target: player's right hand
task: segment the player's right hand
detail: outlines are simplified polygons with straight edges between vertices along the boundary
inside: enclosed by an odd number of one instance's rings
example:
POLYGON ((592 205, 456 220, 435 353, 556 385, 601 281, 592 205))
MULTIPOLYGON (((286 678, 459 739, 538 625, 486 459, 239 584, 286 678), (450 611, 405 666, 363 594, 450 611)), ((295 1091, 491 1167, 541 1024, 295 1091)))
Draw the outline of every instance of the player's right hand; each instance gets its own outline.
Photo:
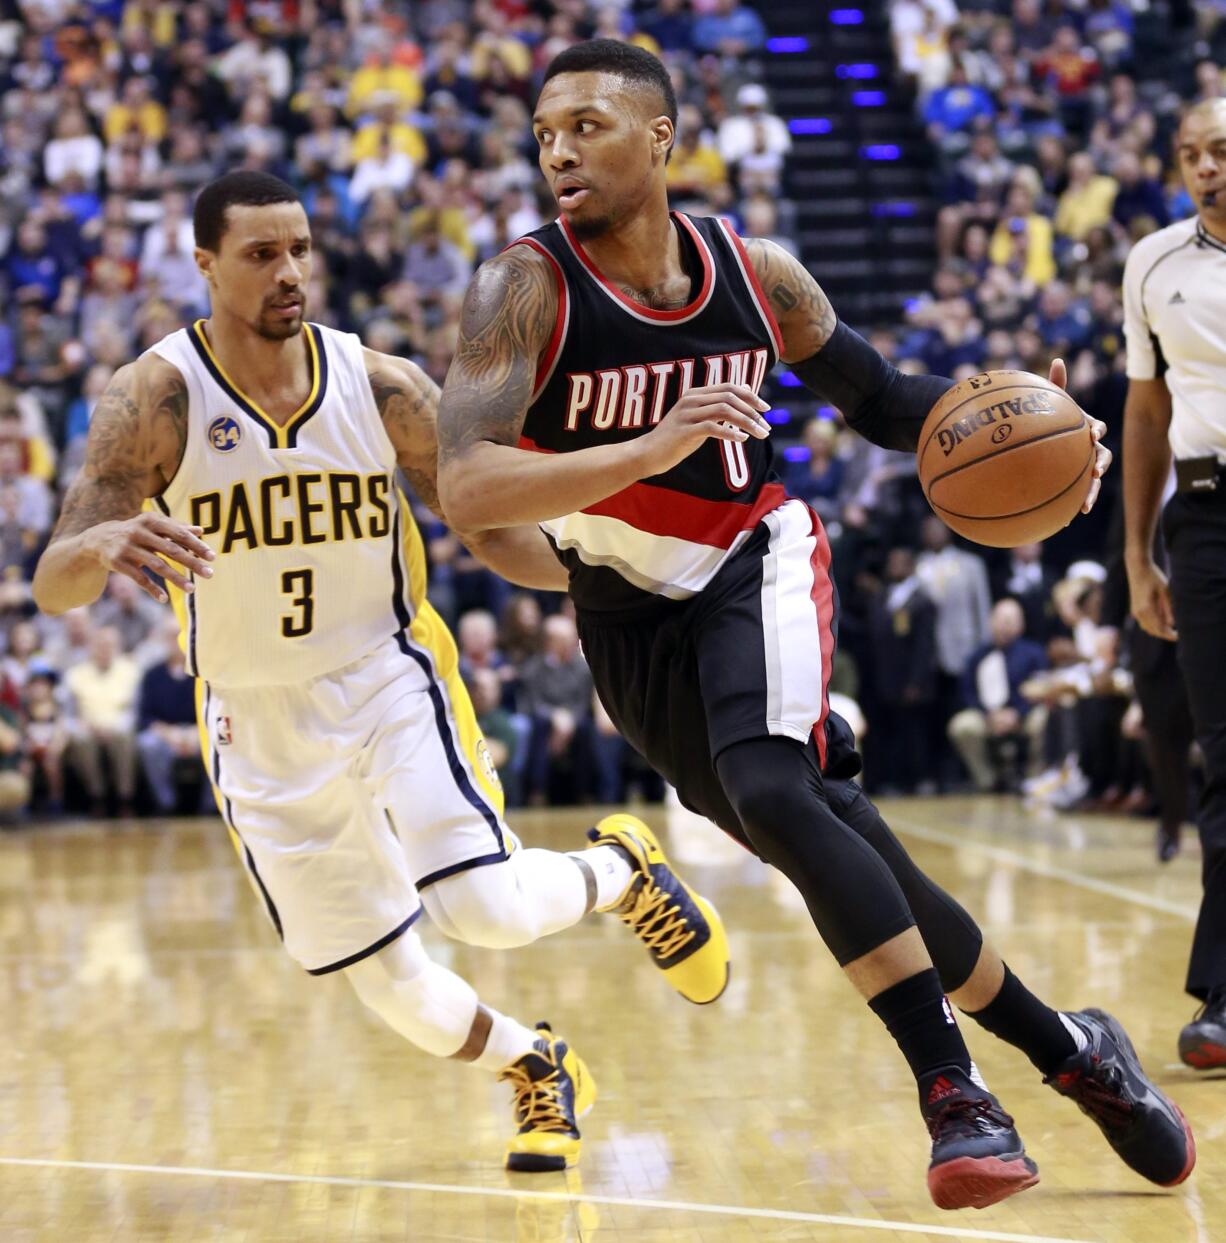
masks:
POLYGON ((1177 640, 1173 609, 1167 577, 1151 558, 1147 564, 1129 565, 1128 574, 1132 612, 1142 629, 1153 636, 1170 641, 1177 640))
POLYGON ((751 438, 764 439, 770 434, 770 426, 761 415, 771 407, 747 386, 735 383, 722 383, 692 388, 667 412, 656 427, 642 441, 649 446, 651 474, 662 473, 684 460, 710 438, 743 442, 751 438))
POLYGON ((87 546, 103 568, 130 578, 148 594, 163 604, 168 597, 146 571, 153 573, 187 593, 195 591, 194 583, 181 570, 211 578, 214 552, 201 538, 202 527, 188 525, 158 513, 146 512, 129 520, 103 522, 90 530, 87 546))

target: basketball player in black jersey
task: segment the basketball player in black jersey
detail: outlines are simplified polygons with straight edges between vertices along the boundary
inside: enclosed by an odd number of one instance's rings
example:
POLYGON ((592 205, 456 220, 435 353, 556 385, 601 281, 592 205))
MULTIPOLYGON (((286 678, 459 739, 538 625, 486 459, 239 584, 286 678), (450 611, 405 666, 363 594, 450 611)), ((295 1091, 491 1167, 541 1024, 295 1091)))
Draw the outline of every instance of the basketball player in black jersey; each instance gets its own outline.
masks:
MULTIPOLYGON (((681 799, 780 870, 801 890, 821 937, 897 1042, 915 1075, 933 1147, 928 1189, 941 1208, 984 1207, 1038 1181, 1015 1128, 974 1068, 946 998, 1026 1054, 1055 1089, 1077 1101, 1134 1171, 1169 1186, 1189 1176, 1196 1151, 1183 1116, 1145 1076, 1121 1026, 1099 1010, 1059 1014, 1030 993, 993 952, 968 914, 919 871, 852 778, 860 770, 849 729, 827 708, 826 689, 834 643, 835 607, 826 539, 815 513, 785 494, 773 471, 760 385, 767 369, 782 359, 817 394, 841 408, 853 430, 888 448, 914 450, 924 416, 952 381, 901 375, 841 322, 805 267, 768 241, 738 239, 723 223, 669 214, 664 182, 677 108, 666 70, 654 56, 616 41, 596 40, 566 50, 548 68, 533 120, 541 167, 557 198, 561 217, 482 266, 467 293, 459 343, 440 407, 440 495, 449 520, 473 530, 538 521, 567 567, 584 646, 602 701, 620 730, 676 787, 681 799)), ((1100 448, 1097 477, 1111 460, 1100 448)))

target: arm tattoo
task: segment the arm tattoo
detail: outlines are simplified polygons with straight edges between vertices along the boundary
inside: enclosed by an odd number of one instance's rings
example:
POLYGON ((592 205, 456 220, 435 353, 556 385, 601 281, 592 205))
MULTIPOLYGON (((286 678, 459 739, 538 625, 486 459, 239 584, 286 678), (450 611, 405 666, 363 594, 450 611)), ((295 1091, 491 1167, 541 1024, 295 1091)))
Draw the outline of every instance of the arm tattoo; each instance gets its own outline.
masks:
POLYGON ((553 328, 557 299, 555 280, 542 258, 525 246, 516 246, 482 266, 469 287, 463 309, 458 347, 444 388, 439 411, 440 461, 445 464, 482 441, 516 445, 534 386, 537 362, 553 328))
POLYGON ((173 478, 181 462, 187 441, 189 397, 185 381, 178 372, 157 384, 150 396, 153 441, 162 451, 159 455, 159 466, 167 483, 173 478))
POLYGON ((90 422, 84 464, 67 495, 51 541, 72 537, 100 523, 128 519, 139 514, 143 500, 160 491, 165 479, 177 468, 186 439, 188 395, 182 377, 158 376, 152 405, 132 365, 118 370, 96 407, 90 422))
POLYGON ((437 435, 436 416, 439 390, 430 378, 400 360, 373 354, 368 351, 366 356, 372 361, 368 371, 368 377, 383 424, 396 451, 398 463, 420 501, 439 517, 443 517, 437 492, 437 435))
POLYGON ((785 346, 785 354, 789 359, 798 360, 809 357, 821 349, 836 328, 837 317, 828 299, 814 278, 800 262, 774 243, 762 239, 746 238, 745 244, 748 255, 779 323, 785 346))

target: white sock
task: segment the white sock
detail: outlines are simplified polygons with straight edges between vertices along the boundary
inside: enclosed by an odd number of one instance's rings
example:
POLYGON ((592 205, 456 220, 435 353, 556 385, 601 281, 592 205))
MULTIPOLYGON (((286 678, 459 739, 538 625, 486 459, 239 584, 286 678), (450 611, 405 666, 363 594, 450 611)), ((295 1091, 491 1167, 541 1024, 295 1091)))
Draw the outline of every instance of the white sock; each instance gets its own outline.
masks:
POLYGON ((975 1062, 971 1059, 969 1077, 974 1084, 985 1091, 989 1090, 975 1062))
POLYGON ((605 910, 615 906, 625 893, 635 873, 624 852, 611 844, 589 848, 581 852, 575 852, 571 857, 590 868, 596 880, 596 897, 594 909, 605 910))
POLYGON ((492 1018, 492 1024, 485 1048, 473 1063, 477 1066, 490 1072, 497 1072, 532 1050, 538 1035, 515 1020, 498 1012, 486 1007, 492 1018))
POLYGON ((1089 1041, 1084 1031, 1077 1023, 1062 1012, 1057 1012, 1059 1019, 1074 1041, 1076 1045, 1077 1052, 1080 1052, 1088 1047, 1089 1041))

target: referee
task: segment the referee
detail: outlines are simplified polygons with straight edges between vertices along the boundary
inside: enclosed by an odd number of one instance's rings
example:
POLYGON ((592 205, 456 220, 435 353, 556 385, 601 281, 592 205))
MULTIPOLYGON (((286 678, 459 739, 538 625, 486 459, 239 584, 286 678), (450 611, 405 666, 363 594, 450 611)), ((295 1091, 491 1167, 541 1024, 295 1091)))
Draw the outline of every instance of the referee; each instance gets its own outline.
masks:
POLYGON ((1196 104, 1184 116, 1177 135, 1177 159, 1198 215, 1145 237, 1129 253, 1124 278, 1128 389, 1124 434, 1125 561, 1134 616, 1148 633, 1177 642, 1178 656, 1205 765, 1205 782, 1198 823, 1203 850, 1203 893, 1185 988, 1203 1004, 1179 1037, 1181 1060, 1198 1069, 1226 1066, 1226 98, 1196 104), (1155 529, 1173 454, 1177 486, 1163 513, 1163 533, 1169 558, 1170 584, 1153 557, 1155 529))

